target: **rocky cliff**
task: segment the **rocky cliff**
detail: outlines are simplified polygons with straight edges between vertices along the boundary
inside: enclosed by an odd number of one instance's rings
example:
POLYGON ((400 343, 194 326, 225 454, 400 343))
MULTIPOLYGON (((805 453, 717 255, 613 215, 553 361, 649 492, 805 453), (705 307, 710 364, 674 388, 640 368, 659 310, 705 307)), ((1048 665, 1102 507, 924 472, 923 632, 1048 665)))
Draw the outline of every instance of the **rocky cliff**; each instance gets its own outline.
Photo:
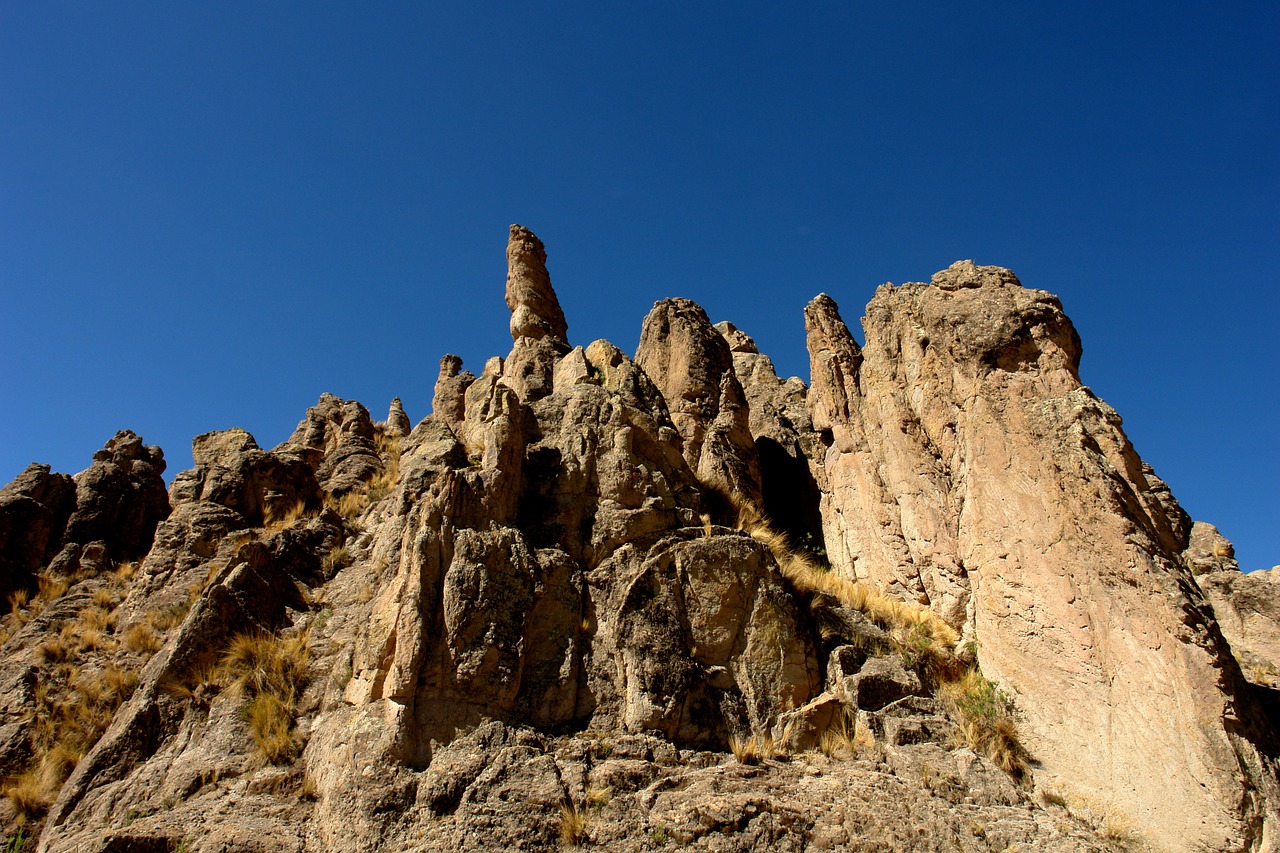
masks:
POLYGON ((825 294, 804 311, 813 382, 780 379, 748 335, 683 298, 659 301, 644 321, 634 359, 605 340, 574 347, 536 235, 513 225, 507 251, 512 350, 473 373, 443 357, 430 414, 414 426, 397 398, 381 423, 359 404, 324 395, 285 443, 266 451, 241 429, 196 437, 194 463, 164 494, 162 453, 123 431, 74 479, 34 464, 0 493, 0 585, 9 598, 0 671, 0 748, 8 838, 47 851, 294 851, 602 849, 1280 850, 1274 702, 1278 628, 1273 584, 1238 572, 1216 530, 1191 521, 1125 438, 1117 414, 1079 382, 1080 341, 1054 296, 1022 287, 1011 271, 961 262, 924 283, 880 287, 868 306, 861 348, 825 294))

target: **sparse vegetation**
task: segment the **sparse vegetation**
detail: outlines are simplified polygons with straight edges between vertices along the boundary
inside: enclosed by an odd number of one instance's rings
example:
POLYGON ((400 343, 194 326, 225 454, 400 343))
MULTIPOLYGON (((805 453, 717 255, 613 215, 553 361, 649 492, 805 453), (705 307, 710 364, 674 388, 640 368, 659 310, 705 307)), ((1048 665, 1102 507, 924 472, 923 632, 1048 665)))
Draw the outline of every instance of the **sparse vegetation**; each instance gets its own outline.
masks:
POLYGON ((150 624, 143 622, 137 622, 126 629, 123 635, 124 646, 131 651, 148 655, 153 653, 161 647, 162 641, 150 624))
POLYGON ((348 550, 345 546, 339 546, 330 550, 325 556, 322 561, 322 567, 325 575, 330 576, 351 565, 354 560, 348 550))
POLYGON ((739 763, 747 765, 757 764, 764 760, 768 760, 777 756, 777 751, 772 736, 766 733, 761 734, 753 734, 745 738, 736 734, 729 736, 729 747, 735 758, 739 763))
POLYGON ((1020 780, 1028 770, 1028 756, 1018 740, 1016 725, 1013 719, 1011 701, 1000 689, 975 669, 971 669, 960 678, 942 685, 941 695, 957 720, 959 736, 964 745, 989 758, 1004 770, 1020 780))
POLYGON ((597 813, 604 809, 611 800, 613 791, 611 787, 604 787, 588 786, 584 797, 586 806, 592 811, 597 813))
POLYGON ((36 711, 32 737, 33 757, 26 770, 9 780, 2 789, 23 823, 40 818, 53 801, 66 778, 86 752, 96 743, 109 724, 116 710, 131 694, 137 683, 136 674, 113 666, 108 666, 89 674, 80 674, 73 667, 62 671, 66 683, 58 685, 46 680, 38 683, 35 690, 36 711))
POLYGON ((575 804, 567 802, 560 807, 559 816, 560 816, 559 835, 560 840, 565 846, 576 847, 587 838, 589 826, 589 812, 575 804))
POLYGON ((874 745, 874 739, 869 730, 858 727, 856 721, 847 714, 842 714, 823 733, 818 745, 819 751, 830 758, 845 757, 855 757, 861 752, 869 751, 874 745))
MULTIPOLYGON (((737 527, 770 549, 782 573, 797 591, 809 597, 810 608, 825 639, 839 630, 836 620, 826 620, 823 613, 835 605, 857 610, 887 633, 892 649, 900 655, 905 666, 918 672, 940 691, 957 722, 963 744, 988 757, 1013 776, 1021 780, 1028 767, 1028 754, 1018 741, 1009 698, 954 651, 960 637, 952 627, 925 607, 881 594, 866 585, 831 572, 808 549, 793 547, 786 535, 776 530, 753 504, 719 489, 719 498, 727 501, 737 514, 737 527)), ((752 754, 748 744, 738 744, 746 756, 752 754)), ((837 750, 841 745, 835 741, 828 746, 837 750)))
POLYGON ((287 637, 258 632, 234 636, 219 666, 219 675, 229 688, 242 692, 247 699, 245 714, 255 744, 261 756, 270 763, 283 763, 294 760, 302 744, 293 729, 298 703, 308 680, 308 667, 311 655, 308 636, 304 634, 287 637))
POLYGON ((17 829, 14 834, 8 837, 5 842, 5 853, 22 853, 25 851, 27 839, 25 832, 25 828, 20 826, 17 829))
POLYGON ((300 498, 293 503, 282 507, 268 505, 264 511, 264 526, 267 530, 274 531, 283 529, 293 525, 307 514, 306 502, 300 498))

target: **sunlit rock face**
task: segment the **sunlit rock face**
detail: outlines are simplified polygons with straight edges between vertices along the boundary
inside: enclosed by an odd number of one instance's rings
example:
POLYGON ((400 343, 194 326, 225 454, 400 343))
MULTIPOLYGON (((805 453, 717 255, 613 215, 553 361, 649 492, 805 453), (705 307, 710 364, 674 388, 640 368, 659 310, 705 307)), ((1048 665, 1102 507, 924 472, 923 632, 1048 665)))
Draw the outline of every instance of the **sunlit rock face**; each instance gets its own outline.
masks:
POLYGON ((781 379, 747 333, 683 298, 661 299, 644 320, 635 358, 608 342, 571 343, 539 238, 518 224, 508 232, 506 290, 513 349, 469 371, 451 354, 436 366, 432 413, 414 424, 396 397, 381 424, 359 403, 323 394, 287 441, 267 451, 241 428, 196 436, 193 465, 164 494, 162 453, 122 431, 74 478, 34 465, 0 492, 0 591, 13 594, 0 664, 0 823, 38 839, 38 851, 211 851, 552 850, 583 843, 610 850, 1007 849, 1090 851, 1114 848, 1118 836, 1172 851, 1276 849, 1274 738, 1261 701, 1277 642, 1269 581, 1237 572, 1226 540, 1187 517, 1125 439, 1118 416, 1078 382, 1080 341, 1054 296, 1023 288, 1010 271, 960 262, 924 283, 880 287, 869 304, 860 348, 830 297, 817 296, 804 312, 812 380, 781 379), (963 682, 979 687, 991 712, 1006 705, 985 675, 1010 697, 1023 738, 996 750, 969 735, 975 721, 955 697, 963 682))
POLYGON ((925 283, 880 286, 867 308, 864 347, 855 344, 830 297, 820 296, 805 311, 813 378, 809 410, 825 444, 822 513, 826 541, 834 569, 927 604, 975 641, 982 669, 1014 693, 1040 784, 1107 802, 1166 849, 1244 849, 1259 842, 1258 828, 1275 820, 1275 774, 1268 732, 1183 554, 1191 522, 1125 437, 1118 414, 1079 382, 1080 339, 1053 295, 1024 288, 1009 270, 959 262, 925 283))

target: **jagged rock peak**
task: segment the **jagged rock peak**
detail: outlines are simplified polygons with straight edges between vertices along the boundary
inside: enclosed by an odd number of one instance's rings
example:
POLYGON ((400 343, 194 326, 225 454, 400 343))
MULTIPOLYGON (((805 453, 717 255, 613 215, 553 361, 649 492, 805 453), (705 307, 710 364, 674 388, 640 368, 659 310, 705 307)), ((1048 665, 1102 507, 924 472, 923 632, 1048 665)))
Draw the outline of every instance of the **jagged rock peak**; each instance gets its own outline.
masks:
POLYGON ((945 290, 955 290, 965 288, 975 288, 995 284, 1021 286, 1019 279, 1011 270, 997 266, 976 266, 972 260, 957 260, 947 268, 934 274, 931 279, 931 284, 945 290))
POLYGON ((836 302, 825 293, 820 293, 804 309, 807 348, 810 354, 811 390, 808 398, 810 412, 815 430, 829 430, 834 423, 849 421, 859 392, 859 373, 863 358, 861 349, 850 333, 840 314, 836 302))
POLYGON ((388 430, 393 434, 403 436, 408 435, 411 430, 411 422, 404 410, 401 399, 397 395, 391 402, 386 422, 388 430))
POLYGON ((759 351, 753 339, 729 321, 722 321, 713 325, 714 327, 728 343, 731 353, 758 353, 759 351))
POLYGON ((537 340, 550 336, 562 342, 567 341, 567 323, 552 286, 546 266, 546 252, 543 244, 533 232, 517 223, 510 226, 510 235, 507 249, 508 269, 505 301, 512 314, 510 330, 514 340, 525 337, 537 340))
POLYGON ((730 346, 710 322, 704 310, 694 302, 680 297, 657 301, 644 321, 635 361, 654 381, 665 396, 673 422, 683 439, 683 453, 690 467, 706 482, 716 482, 758 503, 761 497, 758 455, 750 433, 748 407, 743 389, 736 376, 730 346))

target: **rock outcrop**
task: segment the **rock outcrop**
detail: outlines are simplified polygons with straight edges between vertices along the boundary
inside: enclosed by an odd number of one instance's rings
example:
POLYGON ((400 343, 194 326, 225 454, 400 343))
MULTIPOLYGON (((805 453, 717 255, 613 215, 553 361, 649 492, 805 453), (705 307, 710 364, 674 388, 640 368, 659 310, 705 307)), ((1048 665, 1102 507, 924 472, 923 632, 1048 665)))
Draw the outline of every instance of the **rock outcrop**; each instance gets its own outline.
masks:
POLYGON ((43 569, 60 576, 73 576, 85 562, 95 564, 138 559, 149 550, 156 527, 169 513, 170 507, 162 475, 166 467, 160 447, 146 446, 132 431, 120 431, 94 454, 92 465, 74 477, 51 472, 48 466, 33 464, 0 492, 0 594, 5 600, 18 589, 34 590, 36 573, 43 569))
POLYGON ((74 479, 34 465, 0 492, 0 583, 15 594, 0 654, 0 822, 34 837, 43 853, 556 849, 585 843, 624 852, 684 846, 710 850, 1277 850, 1275 736, 1267 678, 1247 683, 1237 662, 1273 661, 1274 596, 1266 579, 1237 573, 1227 541, 1189 519, 1125 439, 1117 415, 1078 382, 1079 341, 1053 296, 1022 288, 1010 271, 960 262, 928 283, 880 287, 867 311, 865 348, 857 346, 829 296, 805 310, 813 383, 781 378, 747 334, 682 298, 660 301, 645 320, 635 360, 605 340, 573 347, 536 236, 511 226, 506 293, 514 348, 473 376, 455 355, 442 358, 430 415, 412 426, 397 398, 380 424, 358 403, 324 394, 285 443, 266 451, 243 429, 195 437, 192 467, 162 493, 163 456, 122 432, 74 479))
POLYGON ((635 361, 656 382, 670 410, 673 423, 682 437, 684 459, 704 482, 715 483, 754 502, 761 502, 759 461, 751 433, 747 400, 736 375, 728 344, 710 322, 703 308, 686 299, 675 298, 657 302, 644 321, 635 361))
POLYGON ((504 367, 504 381, 523 401, 532 402, 552 392, 555 362, 570 349, 567 340, 567 324, 557 298, 552 288, 546 265, 546 253, 543 244, 532 232, 520 225, 511 225, 507 250, 508 270, 506 289, 506 303, 511 312, 510 329, 514 344, 504 367))
POLYGON ((826 445, 823 515, 827 544, 835 569, 927 604, 975 639, 981 668, 1013 693, 1041 784, 1105 801, 1166 849, 1245 850, 1276 833, 1276 782, 1272 733, 1258 730, 1259 712, 1246 694, 1238 667, 1182 556, 1191 525, 1162 482, 1144 465, 1120 428, 1120 417, 1078 381, 1080 341, 1054 296, 1022 287, 1010 271, 960 261, 925 284, 883 285, 867 307, 865 347, 858 348, 828 297, 818 297, 805 309, 814 382, 809 408, 826 445))

